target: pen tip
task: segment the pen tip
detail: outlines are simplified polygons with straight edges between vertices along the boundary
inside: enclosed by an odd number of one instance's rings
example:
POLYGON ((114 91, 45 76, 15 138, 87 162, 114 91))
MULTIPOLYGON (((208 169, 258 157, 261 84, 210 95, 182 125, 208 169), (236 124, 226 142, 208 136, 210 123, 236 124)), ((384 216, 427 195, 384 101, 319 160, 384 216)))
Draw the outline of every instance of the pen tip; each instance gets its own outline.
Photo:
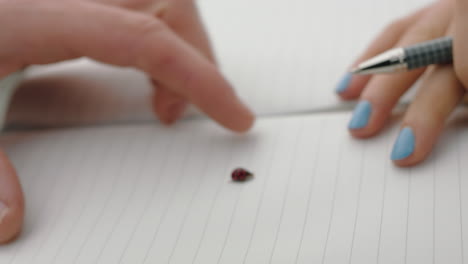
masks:
POLYGON ((349 71, 351 74, 355 74, 360 72, 360 69, 358 68, 353 68, 349 71))

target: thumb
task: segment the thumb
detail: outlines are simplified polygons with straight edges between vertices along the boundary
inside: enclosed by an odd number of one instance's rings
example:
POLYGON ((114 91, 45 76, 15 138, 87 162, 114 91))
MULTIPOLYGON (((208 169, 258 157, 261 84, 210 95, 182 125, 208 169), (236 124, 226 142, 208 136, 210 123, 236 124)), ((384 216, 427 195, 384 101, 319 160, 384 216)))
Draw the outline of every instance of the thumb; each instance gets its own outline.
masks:
POLYGON ((5 243, 15 238, 20 231, 23 222, 24 210, 24 202, 22 190, 15 170, 8 159, 8 157, 0 150, 0 243, 5 243))
POLYGON ((456 0, 455 11, 455 31, 453 47, 453 51, 454 65, 457 76, 463 84, 465 88, 468 87, 468 0, 456 0))

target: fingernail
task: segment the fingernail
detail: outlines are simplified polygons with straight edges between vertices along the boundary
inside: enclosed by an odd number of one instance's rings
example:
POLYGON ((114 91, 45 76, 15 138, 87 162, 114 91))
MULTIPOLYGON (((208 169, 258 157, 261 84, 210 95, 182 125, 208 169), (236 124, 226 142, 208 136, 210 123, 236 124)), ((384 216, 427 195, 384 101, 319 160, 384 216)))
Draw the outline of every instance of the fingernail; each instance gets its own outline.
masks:
POLYGON ((404 127, 400 132, 397 138, 392 151, 391 155, 391 159, 394 160, 400 160, 404 159, 408 157, 414 152, 415 144, 415 137, 413 131, 410 127, 404 127))
POLYGON ((367 101, 360 101, 355 108, 350 123, 349 121, 348 128, 351 129, 357 129, 365 127, 367 124, 372 111, 372 107, 370 103, 367 101))
POLYGON ((2 223, 4 218, 5 218, 9 211, 9 209, 4 203, 0 201, 0 224, 2 223))
POLYGON ((335 89, 335 90, 337 93, 341 93, 345 91, 347 89, 352 78, 352 74, 350 73, 346 73, 342 78, 340 81, 337 85, 335 89))

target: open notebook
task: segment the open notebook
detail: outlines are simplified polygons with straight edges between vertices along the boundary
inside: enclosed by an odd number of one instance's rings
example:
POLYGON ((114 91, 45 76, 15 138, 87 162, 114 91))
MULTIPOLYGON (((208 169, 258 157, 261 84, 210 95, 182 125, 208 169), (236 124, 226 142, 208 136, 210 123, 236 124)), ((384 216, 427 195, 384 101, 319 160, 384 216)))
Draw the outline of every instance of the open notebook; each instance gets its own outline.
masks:
POLYGON ((387 159, 395 130, 369 141, 352 141, 343 126, 348 114, 327 114, 266 118, 260 120, 252 133, 242 136, 236 136, 221 129, 208 120, 183 121, 173 129, 152 125, 111 126, 98 128, 80 128, 28 133, 14 133, 3 137, 3 144, 21 175, 28 203, 25 229, 18 242, 0 248, 0 263, 61 263, 172 263, 176 264, 195 263, 211 264, 268 263, 462 263, 468 252, 468 180, 467 176, 468 134, 465 122, 455 123, 429 161, 415 168, 399 170, 387 159), (242 183, 232 183, 229 173, 239 165, 255 173, 254 180, 242 183))
POLYGON ((200 0, 201 9, 211 33, 222 68, 240 94, 260 115, 256 126, 251 133, 240 136, 225 131, 211 121, 202 119, 185 120, 170 129, 148 121, 152 119, 149 102, 150 86, 144 75, 137 71, 100 65, 85 59, 31 70, 15 96, 8 118, 9 125, 43 126, 88 125, 51 130, 11 131, 0 137, 1 146, 7 151, 19 173, 27 200, 27 213, 24 231, 16 242, 0 248, 0 264, 48 263, 170 263, 174 264, 287 263, 464 263, 468 253, 468 183, 467 172, 468 144, 467 114, 462 113, 451 122, 451 126, 428 161, 411 169, 397 169, 388 159, 397 130, 395 125, 374 139, 363 141, 353 140, 345 130, 350 112, 326 113, 346 108, 333 94, 334 85, 352 59, 387 22, 429 1, 362 0, 354 2, 333 0, 329 1, 240 0, 236 1, 200 0), (253 180, 239 184, 230 181, 230 172, 241 165, 255 173, 253 180))

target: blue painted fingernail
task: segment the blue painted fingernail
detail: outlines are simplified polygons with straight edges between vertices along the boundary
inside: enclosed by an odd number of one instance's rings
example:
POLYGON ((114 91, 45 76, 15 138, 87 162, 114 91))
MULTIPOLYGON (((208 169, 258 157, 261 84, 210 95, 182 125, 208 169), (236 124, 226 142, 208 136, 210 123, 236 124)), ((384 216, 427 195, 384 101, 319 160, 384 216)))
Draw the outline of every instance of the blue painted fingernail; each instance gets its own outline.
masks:
POLYGON ((372 111, 372 107, 370 103, 367 101, 362 101, 357 104, 357 105, 354 110, 353 115, 350 122, 349 121, 348 128, 351 129, 357 129, 362 128, 366 126, 369 120, 372 111))
POLYGON ((346 73, 342 78, 336 87, 335 90, 337 93, 341 93, 345 91, 347 89, 352 78, 352 74, 350 73, 346 73))
POLYGON ((415 137, 413 131, 410 127, 404 127, 400 132, 399 136, 398 136, 393 148, 391 155, 391 159, 394 160, 400 160, 404 159, 408 157, 414 152, 415 144, 415 137))

